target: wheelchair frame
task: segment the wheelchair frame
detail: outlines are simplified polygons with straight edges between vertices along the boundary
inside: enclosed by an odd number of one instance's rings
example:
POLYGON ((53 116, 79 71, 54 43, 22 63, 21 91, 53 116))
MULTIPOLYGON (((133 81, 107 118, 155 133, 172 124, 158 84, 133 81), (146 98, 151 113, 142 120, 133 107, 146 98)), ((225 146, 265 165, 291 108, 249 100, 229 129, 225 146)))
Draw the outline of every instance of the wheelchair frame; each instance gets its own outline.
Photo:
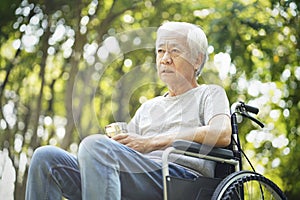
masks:
POLYGON ((201 159, 205 159, 228 164, 234 165, 236 171, 240 171, 240 168, 239 161, 237 161, 232 155, 232 158, 226 158, 216 157, 208 155, 201 154, 197 153, 189 152, 182 150, 177 149, 174 147, 168 147, 164 152, 162 158, 162 165, 163 175, 164 195, 164 199, 166 200, 168 199, 167 188, 167 183, 169 175, 168 158, 171 153, 181 154, 184 155, 201 158, 201 159))
MULTIPOLYGON (((258 113, 258 109, 245 104, 242 102, 233 104, 234 110, 231 115, 232 137, 231 148, 229 149, 213 147, 193 142, 181 140, 175 141, 172 146, 167 148, 163 153, 162 158, 162 168, 164 192, 164 200, 168 200, 168 191, 167 186, 170 181, 169 170, 169 164, 168 159, 170 154, 174 153, 213 161, 220 163, 228 164, 234 166, 234 170, 232 174, 236 172, 248 172, 242 170, 242 164, 241 153, 243 152, 240 145, 238 134, 238 125, 236 115, 239 114, 250 119, 255 122, 262 127, 264 126, 261 122, 249 115, 248 112, 256 114, 258 113)), ((263 177, 262 179, 269 181, 266 185, 274 189, 277 193, 275 196, 279 199, 286 199, 283 193, 274 183, 270 181, 266 178, 259 174, 253 172, 253 174, 256 174, 259 178, 263 177)), ((231 179, 221 181, 223 182, 231 182, 231 179)), ((246 158, 253 169, 255 171, 247 157, 246 158)), ((220 191, 224 192, 224 188, 220 191)), ((240 177, 242 175, 237 175, 240 177)))

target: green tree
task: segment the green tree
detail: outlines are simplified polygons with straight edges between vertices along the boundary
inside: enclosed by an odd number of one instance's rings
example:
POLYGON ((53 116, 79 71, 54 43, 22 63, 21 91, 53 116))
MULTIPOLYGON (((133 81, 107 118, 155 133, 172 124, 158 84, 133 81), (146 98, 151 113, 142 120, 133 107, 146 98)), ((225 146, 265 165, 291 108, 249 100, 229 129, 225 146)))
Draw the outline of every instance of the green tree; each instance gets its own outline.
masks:
POLYGON ((275 181, 286 193, 290 199, 297 199, 300 189, 299 180, 299 163, 295 162, 300 156, 300 150, 298 146, 300 131, 299 121, 300 109, 299 83, 300 77, 299 54, 299 2, 295 1, 229 0, 220 1, 146 0, 140 1, 118 0, 101 1, 95 0, 79 0, 75 1, 57 0, 48 1, 40 0, 2 0, 0 8, 0 108, 0 150, 7 149, 16 169, 15 199, 23 199, 28 167, 34 149, 42 145, 56 145, 75 153, 81 139, 87 135, 102 132, 105 125, 116 120, 128 121, 137 109, 145 100, 164 93, 167 88, 156 78, 154 50, 155 30, 165 20, 185 21, 201 25, 209 37, 209 59, 199 83, 218 83, 226 89, 231 103, 241 100, 260 108, 259 118, 265 123, 266 128, 260 129, 248 121, 241 122, 240 130, 243 146, 258 171, 275 181))

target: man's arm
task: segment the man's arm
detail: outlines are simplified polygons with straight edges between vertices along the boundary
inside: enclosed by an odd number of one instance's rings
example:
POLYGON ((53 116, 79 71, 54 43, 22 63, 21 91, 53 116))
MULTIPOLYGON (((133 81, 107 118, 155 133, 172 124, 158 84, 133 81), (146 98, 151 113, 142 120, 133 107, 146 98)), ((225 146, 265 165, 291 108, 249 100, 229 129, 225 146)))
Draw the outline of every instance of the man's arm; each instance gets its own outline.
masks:
POLYGON ((142 153, 150 152, 155 150, 164 149, 172 145, 173 141, 180 139, 192 141, 199 143, 220 147, 224 147, 229 145, 231 140, 231 125, 229 116, 224 114, 220 114, 212 118, 207 126, 192 128, 183 132, 166 134, 151 136, 142 136, 135 134, 121 134, 117 135, 112 138, 113 139, 142 153))

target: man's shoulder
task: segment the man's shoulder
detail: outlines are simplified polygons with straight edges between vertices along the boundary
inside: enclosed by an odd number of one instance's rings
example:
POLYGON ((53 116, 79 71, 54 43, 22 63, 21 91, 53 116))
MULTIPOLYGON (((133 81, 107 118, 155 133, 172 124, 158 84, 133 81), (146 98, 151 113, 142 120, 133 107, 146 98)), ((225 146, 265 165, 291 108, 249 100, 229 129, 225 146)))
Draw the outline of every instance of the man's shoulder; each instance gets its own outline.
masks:
POLYGON ((204 84, 200 85, 198 92, 199 91, 209 91, 213 90, 224 91, 224 88, 222 86, 215 84, 204 84))
POLYGON ((161 100, 165 97, 161 96, 156 96, 156 97, 149 99, 142 103, 143 106, 146 106, 154 104, 158 102, 163 101, 161 100))
POLYGON ((215 84, 203 84, 198 87, 200 88, 216 88, 223 89, 223 87, 219 85, 215 84))

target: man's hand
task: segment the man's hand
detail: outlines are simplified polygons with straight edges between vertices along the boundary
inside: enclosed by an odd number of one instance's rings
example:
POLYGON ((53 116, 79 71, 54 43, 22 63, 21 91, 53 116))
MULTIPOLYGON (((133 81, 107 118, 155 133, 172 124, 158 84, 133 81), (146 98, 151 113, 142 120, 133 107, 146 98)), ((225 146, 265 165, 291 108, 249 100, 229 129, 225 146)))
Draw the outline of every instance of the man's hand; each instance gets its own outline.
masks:
POLYGON ((133 134, 121 133, 122 134, 118 134, 112 137, 112 139, 133 149, 141 153, 147 153, 152 151, 151 145, 151 138, 149 137, 145 137, 137 134, 133 134))

